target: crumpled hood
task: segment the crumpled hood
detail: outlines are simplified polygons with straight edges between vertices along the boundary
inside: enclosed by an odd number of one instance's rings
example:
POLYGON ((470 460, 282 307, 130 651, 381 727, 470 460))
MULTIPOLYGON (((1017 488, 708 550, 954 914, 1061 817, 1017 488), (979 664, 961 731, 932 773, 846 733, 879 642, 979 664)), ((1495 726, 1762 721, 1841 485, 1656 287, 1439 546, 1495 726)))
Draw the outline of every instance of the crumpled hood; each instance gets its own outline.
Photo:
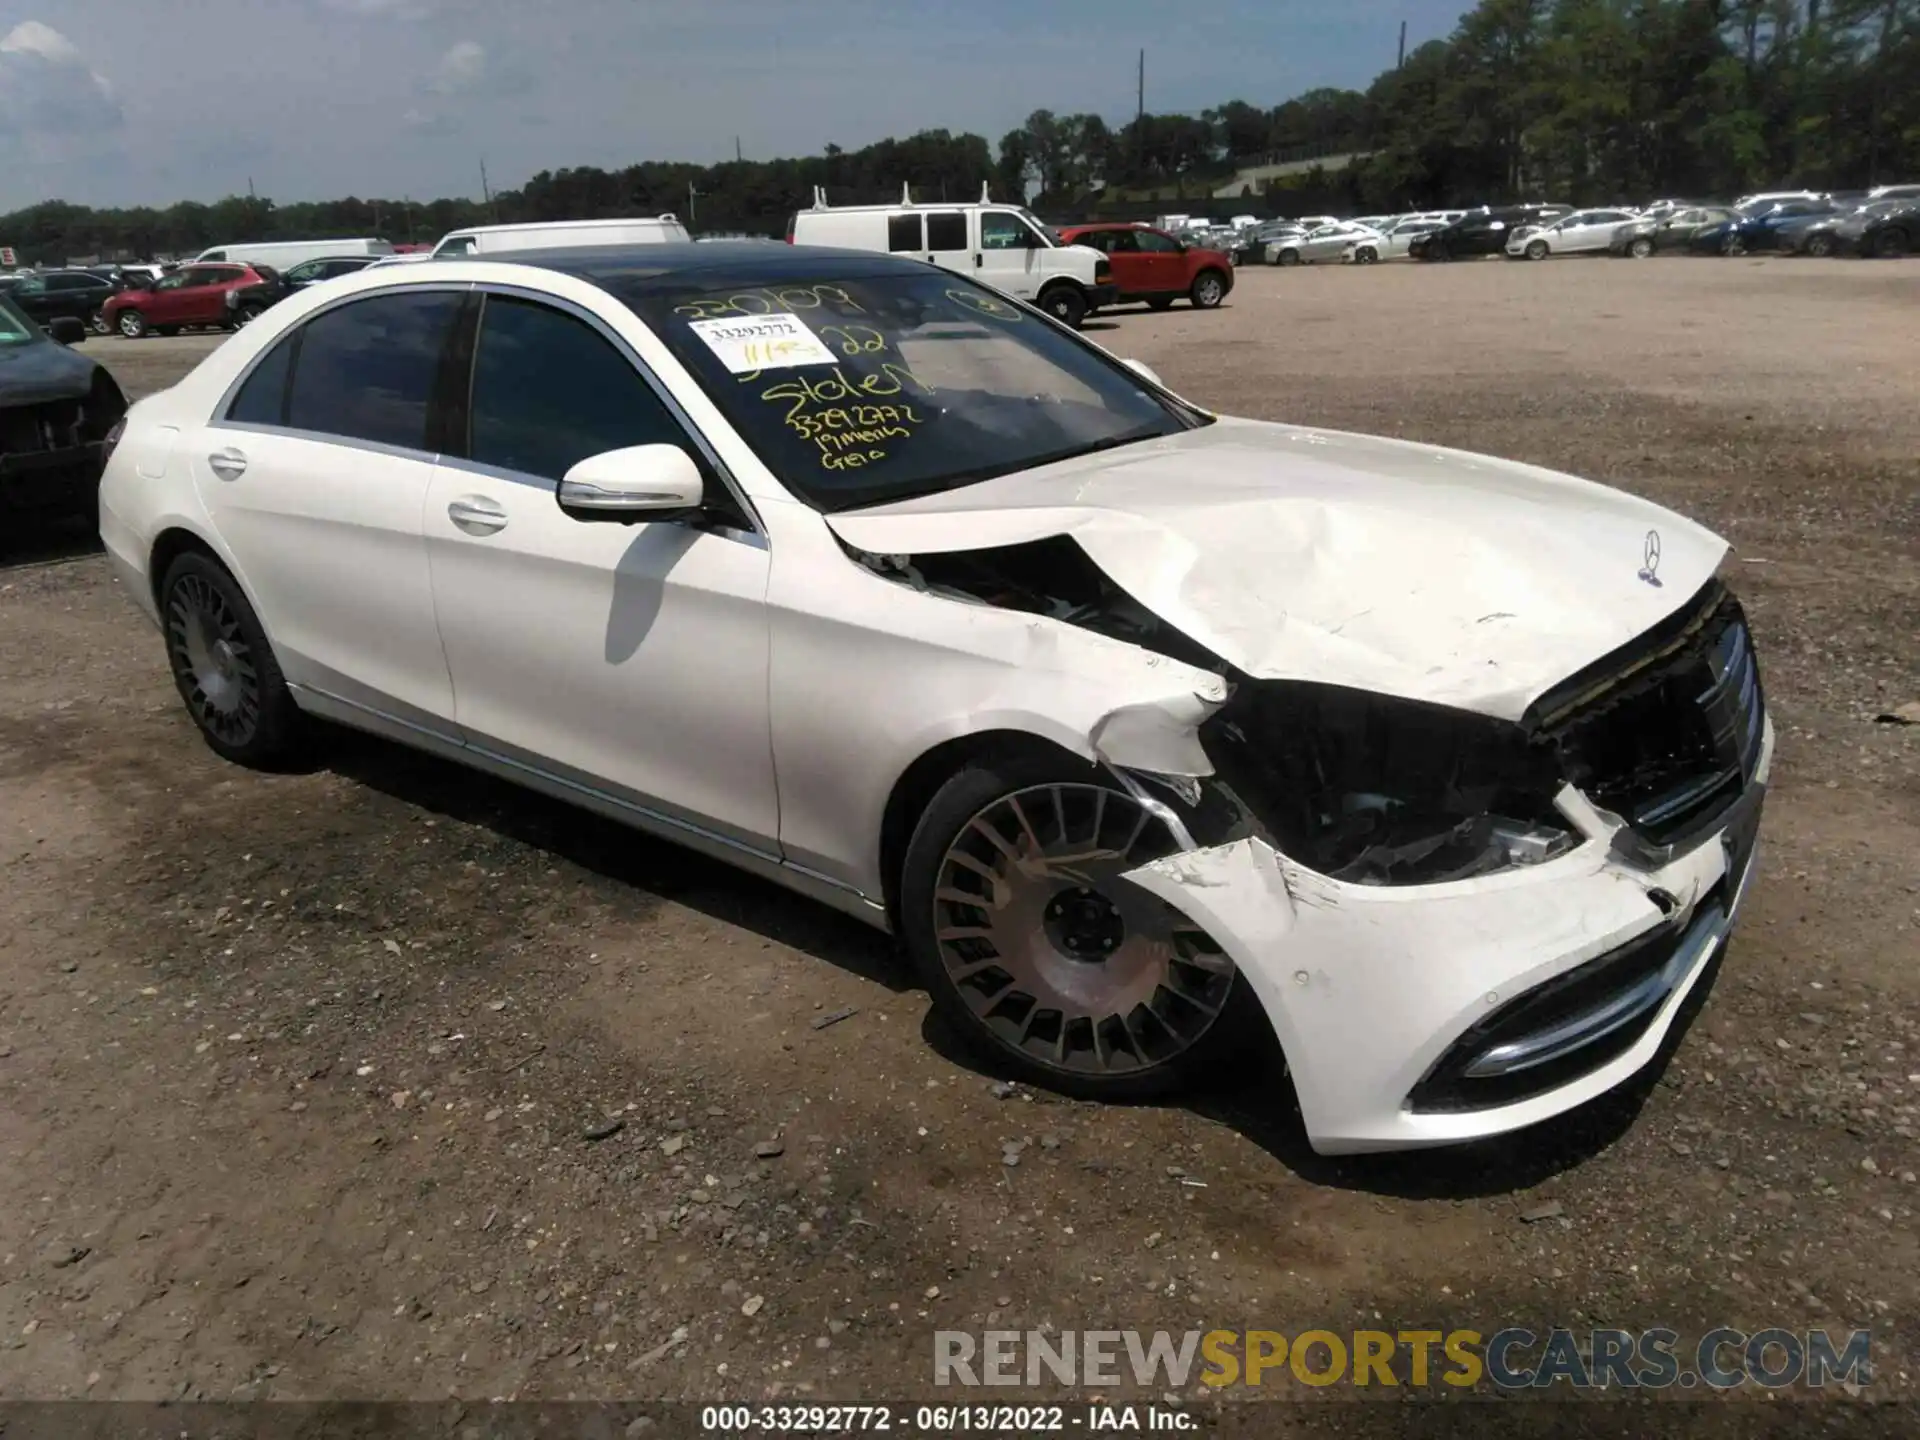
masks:
POLYGON ((25 343, 0 344, 0 407, 40 403, 48 400, 84 397, 92 385, 95 362, 51 340, 35 339, 25 343))
POLYGON ((1680 609, 1711 576, 1728 549, 1721 538, 1673 512, 1619 491, 1536 467, 1410 442, 1225 418, 1194 431, 881 507, 827 515, 829 527, 847 544, 877 554, 949 553, 1070 535, 1116 584, 1165 621, 1251 676, 1339 684, 1515 719, 1544 691, 1680 609))

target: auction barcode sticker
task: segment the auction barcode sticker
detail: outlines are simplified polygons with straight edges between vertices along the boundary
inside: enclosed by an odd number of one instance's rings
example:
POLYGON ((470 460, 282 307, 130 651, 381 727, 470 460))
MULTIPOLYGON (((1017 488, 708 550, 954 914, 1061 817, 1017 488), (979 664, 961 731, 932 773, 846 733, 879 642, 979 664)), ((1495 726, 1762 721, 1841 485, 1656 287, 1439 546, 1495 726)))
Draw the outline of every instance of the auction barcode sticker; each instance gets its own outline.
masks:
POLYGON ((835 353, 801 320, 792 314, 771 314, 722 319, 688 321, 690 331, 697 335, 733 374, 745 374, 761 370, 836 363, 835 353))

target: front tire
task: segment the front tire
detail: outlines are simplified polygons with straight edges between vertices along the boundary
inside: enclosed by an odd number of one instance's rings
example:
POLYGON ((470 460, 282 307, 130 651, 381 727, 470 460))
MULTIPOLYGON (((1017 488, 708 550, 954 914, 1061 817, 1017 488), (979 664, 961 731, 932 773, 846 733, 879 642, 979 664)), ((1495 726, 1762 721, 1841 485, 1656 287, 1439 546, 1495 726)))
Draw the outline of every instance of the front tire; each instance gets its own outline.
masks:
POLYGON ((1637 259, 1643 259, 1651 257, 1654 253, 1655 248, 1654 243, 1650 238, 1642 236, 1632 240, 1628 248, 1628 252, 1631 257, 1637 259))
POLYGON ((1723 246, 1723 253, 1728 257, 1736 257, 1744 256, 1747 252, 1747 247, 1743 238, 1738 233, 1728 235, 1723 246))
POLYGON ((1529 242, 1525 248, 1526 257, 1532 261, 1542 261, 1548 258, 1550 252, 1550 248, 1547 242, 1537 239, 1529 242))
POLYGON ((1832 236, 1823 233, 1809 237, 1805 249, 1809 256, 1824 258, 1832 255, 1834 251, 1834 241, 1832 236))
POLYGON ((142 338, 149 333, 149 327, 143 314, 135 309, 125 309, 120 312, 117 318, 118 332, 124 337, 130 339, 142 338))
POLYGON ((209 747, 225 759, 254 768, 279 769, 300 752, 305 726, 260 623, 234 577, 208 555, 192 551, 174 559, 161 583, 159 598, 170 667, 183 702, 209 747))
POLYGON ((111 334, 114 328, 103 311, 96 311, 88 320, 89 327, 94 334, 104 336, 111 334))
POLYGON ((1908 254, 1910 246, 1910 238, 1905 230, 1895 227, 1882 231, 1876 239, 1875 246, 1875 254, 1881 258, 1901 258, 1908 254))
POLYGON ((1379 257, 1376 248, 1372 246, 1362 246, 1355 249, 1355 263, 1362 265, 1370 265, 1376 263, 1379 257))
POLYGON ((1147 301, 1149 308, 1154 311, 1165 311, 1171 308, 1174 303, 1176 297, 1170 296, 1154 296, 1147 301))
POLYGON ((1296 266, 1301 263, 1301 257, 1296 249, 1281 249, 1276 259, 1276 263, 1281 266, 1296 266))
POLYGON ((1076 286, 1061 284, 1048 290, 1039 297, 1039 307, 1054 319, 1074 330, 1080 329, 1088 312, 1088 305, 1084 295, 1076 286))
POLYGON ((1000 1070, 1051 1089, 1092 1099, 1129 1100, 1167 1093, 1219 1068, 1247 1039, 1256 1006, 1243 979, 1219 946, 1186 916, 1121 877, 1128 870, 1177 850, 1172 834, 1101 769, 1038 756, 973 760, 942 787, 924 812, 909 845, 899 888, 902 940, 944 1021, 1000 1070))
POLYGON ((1218 307, 1224 298, 1227 288, 1224 278, 1216 271, 1204 271, 1194 279, 1190 292, 1190 299, 1193 306, 1199 309, 1210 309, 1218 307))

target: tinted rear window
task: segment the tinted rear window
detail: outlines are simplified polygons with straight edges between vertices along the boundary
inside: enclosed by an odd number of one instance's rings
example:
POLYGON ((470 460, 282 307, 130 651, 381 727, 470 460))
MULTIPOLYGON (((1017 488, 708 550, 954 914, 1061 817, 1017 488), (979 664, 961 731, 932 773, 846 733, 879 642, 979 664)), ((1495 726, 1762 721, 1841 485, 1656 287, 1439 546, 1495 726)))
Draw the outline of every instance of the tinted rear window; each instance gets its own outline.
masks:
POLYGON ((445 340, 462 301, 459 293, 443 291, 413 291, 358 300, 322 314, 304 326, 288 397, 286 423, 293 428, 419 450, 426 449, 428 411, 445 340))

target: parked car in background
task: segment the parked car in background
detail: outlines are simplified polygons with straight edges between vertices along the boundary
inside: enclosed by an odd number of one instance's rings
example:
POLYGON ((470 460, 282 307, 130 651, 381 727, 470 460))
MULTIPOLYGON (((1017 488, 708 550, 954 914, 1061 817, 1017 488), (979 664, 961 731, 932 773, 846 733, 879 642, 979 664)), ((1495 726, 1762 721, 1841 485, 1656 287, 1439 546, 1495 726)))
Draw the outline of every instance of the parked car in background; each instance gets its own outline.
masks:
POLYGON ((296 291, 316 283, 343 275, 355 273, 375 263, 378 258, 404 259, 404 256, 384 257, 362 256, 332 256, 304 261, 284 272, 282 278, 289 291, 296 291))
POLYGON ((1879 202, 1877 206, 1864 203, 1837 205, 1828 213, 1803 215, 1785 219, 1773 227, 1773 248, 1781 253, 1823 257, 1832 255, 1842 247, 1837 233, 1841 224, 1867 211, 1883 211, 1895 208, 1902 202, 1890 200, 1879 202))
POLYGON ((1895 183, 1875 186, 1867 192, 1866 199, 1869 203, 1884 200, 1920 200, 1920 183, 1895 183))
POLYGON ((1657 215, 1647 214, 1617 226, 1612 233, 1608 248, 1610 253, 1643 259, 1664 250, 1684 247, 1693 231, 1702 226, 1735 218, 1736 212, 1728 206, 1687 206, 1666 211, 1657 215))
POLYGON ((563 248, 688 242, 690 238, 685 226, 670 212, 656 216, 480 226, 449 232, 429 252, 436 258, 542 248, 563 248))
POLYGON ((1699 227, 1688 239, 1688 249, 1695 253, 1735 256, 1778 249, 1780 226, 1804 217, 1819 217, 1837 214, 1836 207, 1828 200, 1821 198, 1780 201, 1766 207, 1753 207, 1724 221, 1699 227))
POLYGON ((114 281, 82 269, 47 271, 21 277, 7 291, 17 308, 41 325, 59 317, 70 317, 81 321, 97 334, 109 333, 102 313, 108 300, 119 291, 114 281))
POLYGON ((1504 249, 1509 257, 1540 261, 1555 255, 1598 253, 1606 251, 1617 227, 1636 218, 1633 212, 1620 209, 1591 209, 1577 211, 1544 223, 1518 226, 1510 230, 1504 249))
POLYGON ((240 328, 285 296, 286 286, 277 272, 263 264, 195 264, 169 274, 149 287, 123 291, 111 297, 102 309, 109 327, 129 339, 153 333, 168 335, 188 327, 240 328))
POLYGON ((96 506, 98 477, 113 433, 128 408, 123 392, 104 366, 67 348, 87 335, 86 322, 71 315, 55 316, 44 327, 0 294, 0 513, 27 511, 91 514, 96 506))
POLYGON ((1866 256, 1884 258, 1897 258, 1920 252, 1920 201, 1905 201, 1887 210, 1862 216, 1857 231, 1850 229, 1851 219, 1837 228, 1836 236, 1851 252, 1866 256))
POLYGON ((1302 235, 1269 242, 1267 249, 1268 263, 1283 266, 1290 266, 1340 260, 1349 245, 1362 241, 1377 241, 1381 239, 1380 232, 1347 221, 1337 221, 1308 231, 1302 235))
POLYGON ((1191 244, 1157 229, 1136 225, 1113 223, 1063 227, 1059 233, 1063 244, 1088 246, 1108 256, 1120 303, 1145 302, 1153 309, 1165 309, 1184 297, 1197 308, 1217 308, 1234 284, 1232 257, 1224 251, 1191 244))
POLYGON ((1760 192, 1739 197, 1734 203, 1734 208, 1748 214, 1762 214, 1783 203, 1794 202, 1820 201, 1828 198, 1827 193, 1808 190, 1790 190, 1792 191, 1760 192))
POLYGON ((310 259, 332 256, 363 255, 371 257, 395 253, 393 245, 382 237, 286 241, 238 242, 209 247, 198 254, 191 263, 256 263, 266 265, 280 272, 310 259))
POLYGON ((1519 226, 1546 224, 1570 212, 1570 207, 1546 205, 1526 205, 1483 209, 1469 212, 1456 221, 1430 234, 1415 237, 1407 251, 1412 258, 1428 261, 1443 261, 1502 253, 1512 230, 1519 226))
POLYGON ((1411 219, 1398 222, 1375 238, 1358 238, 1349 242, 1343 258, 1358 264, 1369 264, 1406 257, 1412 243, 1420 237, 1432 234, 1445 226, 1445 221, 1438 219, 1411 219))

